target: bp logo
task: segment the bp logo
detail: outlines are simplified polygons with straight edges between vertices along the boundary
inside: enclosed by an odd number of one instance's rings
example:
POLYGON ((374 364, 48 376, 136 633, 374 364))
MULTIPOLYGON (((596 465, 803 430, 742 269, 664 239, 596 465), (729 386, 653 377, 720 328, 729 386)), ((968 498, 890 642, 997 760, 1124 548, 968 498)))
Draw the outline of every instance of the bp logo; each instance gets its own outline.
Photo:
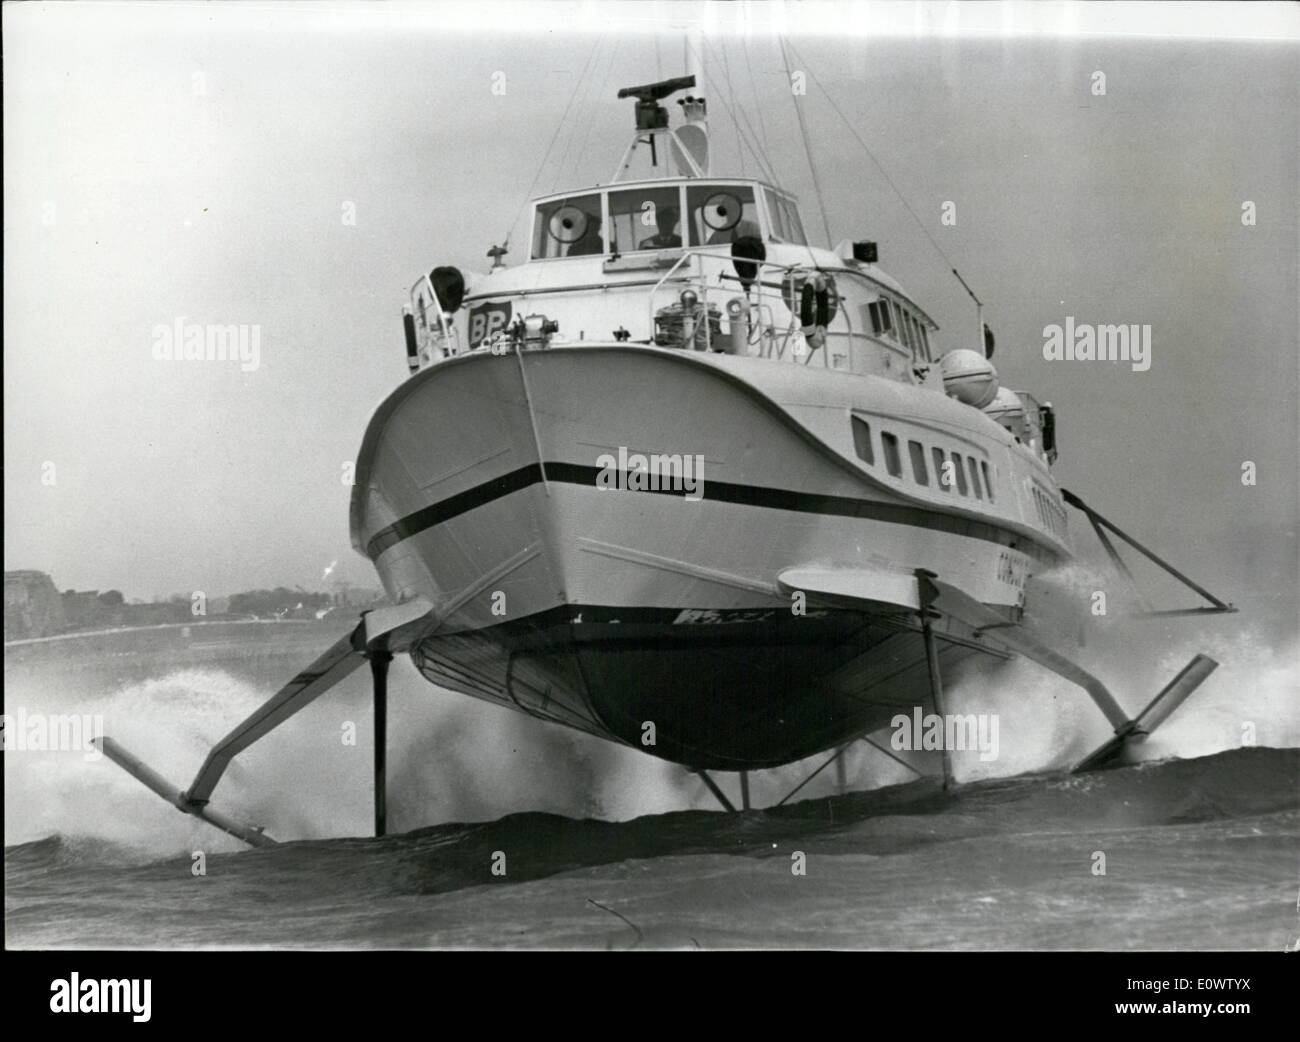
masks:
POLYGON ((471 308, 469 315, 469 339, 471 347, 477 347, 486 339, 495 335, 509 324, 512 314, 512 306, 510 301, 484 303, 471 308))

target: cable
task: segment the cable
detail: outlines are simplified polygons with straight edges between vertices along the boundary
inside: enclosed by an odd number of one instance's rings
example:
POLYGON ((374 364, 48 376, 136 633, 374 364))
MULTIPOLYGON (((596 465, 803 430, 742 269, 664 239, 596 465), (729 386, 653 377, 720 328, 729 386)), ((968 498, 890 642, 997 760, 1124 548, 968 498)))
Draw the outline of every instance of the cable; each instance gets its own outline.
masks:
MULTIPOLYGON (((722 57, 724 75, 728 97, 736 110, 740 107, 735 95, 731 80, 729 68, 729 61, 724 48, 718 47, 722 57)), ((737 148, 742 177, 747 177, 747 173, 744 156, 744 151, 741 141, 741 128, 733 112, 732 120, 737 142, 737 148)))
MULTIPOLYGON (((594 51, 590 68, 591 76, 585 76, 582 85, 584 93, 577 107, 583 111, 593 107, 600 87, 595 74, 602 58, 594 51)), ((564 150, 559 159, 551 185, 550 192, 554 193, 559 187, 568 169, 569 157, 578 136, 578 126, 575 120, 566 139, 564 150)), ((606 39, 603 35, 599 40, 598 47, 605 45, 606 39)))
MULTIPOLYGON (((604 96, 605 86, 614 69, 620 44, 619 40, 615 39, 610 54, 609 64, 597 87, 594 108, 599 108, 599 99, 604 96)), ((574 158, 574 181, 578 180, 579 166, 585 153, 592 127, 597 119, 593 118, 586 121, 582 142, 574 158)))
POLYGON ((821 91, 827 101, 894 192, 935 249, 976 304, 982 306, 981 302, 958 272, 955 265, 908 202, 900 190, 821 82, 816 76, 811 67, 790 44, 791 50, 821 91))
MULTIPOLYGON (((770 164, 757 145, 751 141, 750 136, 756 138, 750 125, 742 110, 739 114, 744 118, 749 131, 749 136, 741 135, 742 139, 749 148, 765 177, 774 184, 780 184, 770 164)), ((701 59, 700 66, 706 69, 705 75, 709 82, 718 93, 718 99, 728 117, 732 119, 735 126, 735 118, 731 110, 727 105, 721 90, 721 86, 707 70, 705 63, 701 59)))
POLYGON ((515 226, 527 208, 559 134, 566 124, 568 114, 583 83, 587 68, 590 64, 600 43, 599 37, 589 53, 587 60, 582 69, 562 115, 553 133, 530 185, 524 196, 524 201, 511 224, 503 241, 503 246, 508 246, 510 238, 515 226))
MULTIPOLYGON (((769 159, 758 142, 757 135, 743 110, 732 94, 732 100, 735 105, 734 113, 722 96, 721 86, 711 73, 707 72, 708 66, 701 60, 701 67, 705 68, 708 79, 718 91, 719 95, 718 99, 726 114, 732 121, 738 132, 738 138, 742 140, 749 149, 764 176, 773 184, 779 184, 769 159), (749 134, 742 133, 737 115, 744 121, 749 134)), ((723 60, 725 65, 725 54, 723 60)))
MULTIPOLYGON (((816 164, 814 160, 804 115, 800 106, 791 94, 798 121, 808 163, 811 172, 827 243, 827 247, 833 249, 833 243, 826 212, 822 190, 816 164)), ((780 37, 782 53, 788 83, 792 83, 792 75, 785 37, 780 37)))
POLYGON ((765 155, 770 155, 770 145, 763 116, 763 107, 759 98, 746 36, 742 34, 741 39, 750 82, 751 91, 759 123, 759 128, 761 132, 761 143, 765 155))

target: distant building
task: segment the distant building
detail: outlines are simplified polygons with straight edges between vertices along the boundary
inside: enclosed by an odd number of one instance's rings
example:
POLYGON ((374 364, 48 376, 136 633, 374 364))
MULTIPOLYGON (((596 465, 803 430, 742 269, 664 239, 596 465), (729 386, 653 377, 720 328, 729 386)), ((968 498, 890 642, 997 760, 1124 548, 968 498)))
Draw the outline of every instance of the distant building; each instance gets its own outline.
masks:
POLYGON ((332 606, 339 608, 370 608, 386 602, 386 596, 383 590, 379 588, 357 587, 342 582, 334 585, 330 598, 332 606))
POLYGON ((68 589, 62 594, 63 612, 68 629, 83 629, 108 625, 111 621, 110 609, 100 600, 100 590, 79 591, 68 589))
POLYGON ((4 573, 4 637, 5 641, 49 636, 61 631, 66 625, 63 602, 53 581, 47 574, 32 570, 21 570, 4 573))
POLYGON ((179 606, 170 602, 155 602, 151 603, 129 604, 124 607, 123 624, 130 626, 149 626, 180 622, 202 621, 191 617, 188 605, 179 606))

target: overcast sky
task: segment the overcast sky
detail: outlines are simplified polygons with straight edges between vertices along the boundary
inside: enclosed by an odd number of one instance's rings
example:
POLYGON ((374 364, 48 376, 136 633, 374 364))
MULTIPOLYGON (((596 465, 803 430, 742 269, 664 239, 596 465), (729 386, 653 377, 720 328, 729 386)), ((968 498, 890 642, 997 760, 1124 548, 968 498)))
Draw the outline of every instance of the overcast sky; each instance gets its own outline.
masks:
MULTIPOLYGON (((327 8, 5 6, 5 568, 41 568, 62 588, 121 588, 129 597, 290 584, 315 588, 332 560, 351 581, 374 583, 371 567, 350 549, 343 464, 353 458, 372 408, 406 375, 399 312, 412 279, 438 263, 477 269, 515 222, 566 104, 573 104, 535 193, 605 180, 624 146, 633 115, 616 88, 683 72, 680 32, 648 33, 665 6, 550 5, 550 32, 481 5, 467 9, 327 8), (152 358, 153 328, 177 321, 261 326, 261 367, 249 373, 232 363, 163 363, 152 358)), ((1271 582, 1295 597, 1299 366, 1297 210, 1300 53, 1293 41, 927 34, 884 38, 801 32, 814 19, 786 18, 796 60, 823 83, 950 259, 986 302, 1003 380, 1058 407, 1061 482, 1241 602, 1271 582), (1075 321, 1152 325, 1152 368, 1043 361, 1043 326, 1075 321), (1242 461, 1258 464, 1258 486, 1241 486, 1242 461), (957 204, 956 227, 939 224, 944 201, 957 204), (1243 202, 1255 203, 1256 225, 1241 224, 1243 202)), ((940 323, 943 346, 969 345, 974 310, 939 255, 810 79, 805 106, 834 236, 877 239, 883 265, 940 323)), ((809 232, 821 227, 784 70, 769 24, 776 9, 745 5, 751 35, 709 35, 706 50, 718 172, 741 172, 734 130, 717 98, 743 107, 785 185, 800 195, 809 232)))

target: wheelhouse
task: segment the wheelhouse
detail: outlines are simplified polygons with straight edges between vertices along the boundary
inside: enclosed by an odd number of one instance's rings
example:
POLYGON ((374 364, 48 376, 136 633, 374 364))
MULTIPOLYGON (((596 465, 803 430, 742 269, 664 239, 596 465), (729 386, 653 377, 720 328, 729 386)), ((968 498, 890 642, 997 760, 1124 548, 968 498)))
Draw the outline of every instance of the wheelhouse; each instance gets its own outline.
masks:
POLYGON ((529 261, 544 261, 596 255, 619 256, 634 253, 728 245, 748 236, 772 243, 808 246, 796 198, 770 184, 749 179, 681 178, 614 184, 598 189, 552 195, 534 201, 529 261))

